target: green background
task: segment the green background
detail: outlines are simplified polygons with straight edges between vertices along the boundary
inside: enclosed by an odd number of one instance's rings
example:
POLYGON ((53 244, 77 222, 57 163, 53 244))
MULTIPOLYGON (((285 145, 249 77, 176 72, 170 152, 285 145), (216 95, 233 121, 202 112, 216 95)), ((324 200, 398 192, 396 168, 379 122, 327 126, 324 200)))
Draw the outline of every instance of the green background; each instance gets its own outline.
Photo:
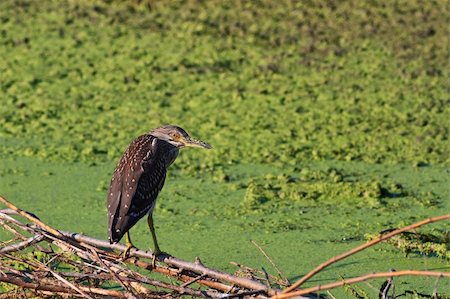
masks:
MULTIPOLYGON (((213 150, 185 149, 170 169, 166 185, 159 197, 154 216, 161 248, 179 258, 191 260, 198 255, 206 265, 231 272, 237 269, 228 263, 234 261, 276 273, 250 240, 262 246, 286 276, 294 280, 325 260, 363 243, 371 234, 449 212, 448 148, 448 13, 446 1, 52 1, 7 1, 0 1, 0 194, 23 209, 35 213, 44 221, 60 229, 84 233, 106 239, 106 190, 118 159, 132 139, 162 124, 178 124, 195 137, 212 144, 213 150)), ((406 256, 403 251, 385 243, 331 266, 306 285, 321 284, 370 272, 407 269, 449 270, 448 259, 415 251, 406 256)), ((397 294, 409 289, 431 294, 437 280, 433 278, 397 278, 397 294)), ((147 248, 152 244, 145 220, 130 231, 137 247, 147 248)), ((441 222, 420 230, 440 236, 448 236, 449 222, 441 222)), ((383 280, 376 280, 358 285, 373 298, 383 280)), ((449 296, 450 281, 441 278, 438 289, 449 296)), ((343 289, 332 291, 336 296, 355 298, 343 289)), ((441 252, 448 257, 448 237, 441 252)))

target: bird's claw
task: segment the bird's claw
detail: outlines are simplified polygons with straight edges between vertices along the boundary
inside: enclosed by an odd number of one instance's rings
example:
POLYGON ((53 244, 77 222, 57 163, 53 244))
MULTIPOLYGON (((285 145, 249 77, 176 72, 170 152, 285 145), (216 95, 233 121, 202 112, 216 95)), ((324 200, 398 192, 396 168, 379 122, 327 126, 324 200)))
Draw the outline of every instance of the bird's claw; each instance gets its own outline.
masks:
POLYGON ((156 267, 156 256, 154 253, 152 260, 152 268, 155 269, 156 267))
POLYGON ((152 268, 156 268, 156 260, 158 256, 162 253, 160 249, 158 248, 156 248, 153 253, 152 262, 152 268))
POLYGON ((171 255, 158 249, 153 252, 152 261, 152 268, 156 268, 156 261, 158 260, 162 260, 166 257, 172 256, 171 255))
POLYGON ((122 261, 125 260, 130 257, 130 252, 132 248, 136 248, 132 245, 128 245, 124 252, 120 255, 122 261))

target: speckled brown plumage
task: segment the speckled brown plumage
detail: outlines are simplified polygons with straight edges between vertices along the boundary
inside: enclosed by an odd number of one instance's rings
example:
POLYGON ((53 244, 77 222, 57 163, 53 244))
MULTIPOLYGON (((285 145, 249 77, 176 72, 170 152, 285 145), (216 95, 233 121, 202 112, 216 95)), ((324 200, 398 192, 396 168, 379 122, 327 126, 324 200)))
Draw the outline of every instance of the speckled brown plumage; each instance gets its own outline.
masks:
POLYGON ((108 193, 108 232, 110 242, 118 242, 129 229, 140 219, 148 213, 152 213, 158 195, 164 184, 167 169, 177 156, 179 151, 177 147, 168 142, 159 139, 150 133, 138 137, 131 143, 123 155, 112 177, 108 193))

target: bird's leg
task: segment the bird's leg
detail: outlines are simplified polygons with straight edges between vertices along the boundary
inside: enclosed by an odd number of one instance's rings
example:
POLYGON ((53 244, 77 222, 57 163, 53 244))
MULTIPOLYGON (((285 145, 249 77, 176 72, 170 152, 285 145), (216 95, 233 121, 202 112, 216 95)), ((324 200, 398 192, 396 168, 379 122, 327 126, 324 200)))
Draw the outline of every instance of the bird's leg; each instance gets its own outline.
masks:
POLYGON ((132 242, 130 236, 129 231, 127 231, 126 234, 126 243, 127 247, 123 253, 122 252, 122 256, 125 260, 129 255, 129 251, 130 253, 131 248, 135 247, 132 242))
POLYGON ((153 267, 155 267, 156 263, 156 256, 158 256, 161 252, 161 251, 158 244, 155 231, 154 226, 153 220, 152 213, 149 213, 148 218, 148 225, 152 234, 152 235, 154 246, 153 258, 152 263, 153 267))

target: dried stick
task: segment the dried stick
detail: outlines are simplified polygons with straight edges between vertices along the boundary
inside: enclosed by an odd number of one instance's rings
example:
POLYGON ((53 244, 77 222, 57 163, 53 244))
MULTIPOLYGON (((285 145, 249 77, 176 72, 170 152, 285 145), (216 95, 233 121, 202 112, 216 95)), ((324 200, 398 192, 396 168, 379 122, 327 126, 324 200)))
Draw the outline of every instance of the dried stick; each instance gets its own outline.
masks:
POLYGON ((259 250, 266 258, 271 264, 278 273, 280 279, 284 280, 287 285, 291 284, 290 283, 288 279, 284 276, 276 265, 263 249, 254 241, 252 239, 251 241, 259 250))
POLYGON ((56 278, 69 287, 77 292, 83 297, 89 299, 93 299, 92 297, 88 295, 82 290, 78 287, 73 284, 61 276, 57 273, 53 271, 47 267, 45 267, 48 272, 49 272, 56 278))
MULTIPOLYGON (((254 277, 258 280, 262 281, 263 279, 267 284, 267 282, 271 283, 271 281, 280 286, 287 286, 286 283, 283 279, 276 276, 269 274, 263 267, 261 270, 252 268, 235 262, 231 262, 229 263, 239 268, 238 273, 239 271, 244 275, 249 275, 250 277, 254 277), (257 276, 263 274, 264 278, 257 276)), ((271 289, 275 289, 280 294, 281 290, 273 288, 271 289)))
MULTIPOLYGON (((253 290, 262 290, 270 295, 274 295, 279 291, 275 289, 270 289, 265 285, 257 281, 246 278, 234 276, 230 274, 206 267, 199 263, 193 263, 181 260, 172 256, 164 255, 159 255, 157 260, 171 266, 181 269, 193 272, 200 275, 204 274, 212 278, 223 281, 226 281, 232 284, 238 285, 241 287, 253 290)), ((126 249, 126 246, 118 243, 112 244, 107 241, 97 239, 82 235, 82 234, 61 231, 66 237, 70 237, 74 240, 98 247, 115 250, 122 252, 126 249)), ((137 249, 133 249, 130 253, 131 256, 150 259, 154 258, 152 252, 137 249)))
MULTIPOLYGON (((164 275, 174 277, 184 282, 189 282, 193 280, 192 276, 184 274, 178 270, 176 271, 172 269, 160 267, 152 268, 152 264, 144 262, 134 258, 125 261, 133 264, 145 269, 151 269, 164 275)), ((221 291, 225 292, 229 292, 232 287, 228 285, 215 281, 204 279, 198 279, 195 283, 201 284, 210 288, 221 291)), ((200 275, 203 276, 205 275, 200 275)))
POLYGON ((252 296, 257 295, 262 293, 262 291, 245 291, 243 292, 242 292, 234 294, 229 294, 221 297, 221 299, 228 298, 236 298, 234 297, 244 298, 246 296, 252 296))
POLYGON ((32 222, 43 228, 56 236, 63 237, 63 235, 57 230, 47 225, 37 218, 37 217, 18 208, 9 202, 4 198, 0 195, 0 201, 10 208, 11 209, 15 211, 19 214, 27 219, 32 222))
MULTIPOLYGON (((26 240, 26 237, 25 237, 18 232, 18 231, 7 224, 3 221, 0 221, 0 225, 8 231, 16 236, 17 240, 18 239, 26 240)), ((13 239, 12 241, 14 241, 13 239)))
POLYGON ((334 263, 354 254, 374 245, 379 243, 403 232, 411 230, 427 224, 447 219, 450 219, 450 214, 446 214, 448 215, 444 215, 430 218, 413 224, 393 231, 387 234, 381 236, 371 241, 361 245, 351 250, 340 255, 336 256, 321 264, 311 271, 304 276, 299 280, 289 287, 283 290, 282 293, 287 293, 292 291, 300 286, 305 282, 318 273, 323 269, 334 263))
MULTIPOLYGON (((125 289, 115 294, 109 293, 105 296, 129 296, 133 294, 132 286, 137 288, 142 294, 159 295, 140 284, 147 284, 171 290, 178 293, 199 297, 211 297, 224 296, 220 292, 231 292, 241 294, 264 294, 273 295, 280 291, 266 286, 259 281, 236 276, 209 268, 198 262, 192 263, 178 259, 169 255, 158 256, 159 261, 177 269, 166 268, 159 266, 154 269, 147 263, 137 260, 137 257, 152 259, 154 254, 150 251, 132 250, 131 255, 135 257, 127 259, 124 263, 132 263, 139 267, 156 271, 169 276, 173 276, 187 284, 179 286, 146 278, 137 272, 121 267, 117 254, 105 250, 111 249, 123 252, 126 246, 119 244, 115 244, 74 233, 60 231, 44 223, 36 216, 20 209, 0 196, 0 201, 10 208, 0 211, 0 218, 35 236, 19 243, 1 248, 3 252, 0 257, 13 258, 6 252, 17 252, 28 247, 40 247, 37 243, 41 241, 51 242, 63 250, 80 257, 81 261, 74 260, 67 256, 44 250, 50 257, 49 263, 53 262, 70 264, 80 271, 79 277, 73 276, 73 280, 64 279, 64 274, 51 271, 49 267, 44 267, 34 264, 32 259, 19 260, 34 269, 28 274, 23 271, 16 271, 8 269, 9 275, 3 275, 2 281, 9 282, 25 288, 30 288, 37 292, 43 292, 89 298, 92 292, 86 291, 86 287, 72 282, 81 280, 92 279, 98 282, 119 283, 125 289), (202 284, 213 289, 201 291, 195 290, 188 286, 193 283, 202 284), (33 224, 25 224, 6 214, 17 214, 29 220, 33 224), (51 279, 44 279, 49 282, 42 285, 42 276, 52 275, 51 279), (28 281, 40 281, 36 285, 28 281)), ((165 290, 162 294, 167 294, 165 290)))
POLYGON ((23 249, 29 246, 39 242, 43 240, 45 238, 41 235, 36 235, 32 237, 31 237, 26 240, 12 245, 6 246, 0 249, 0 254, 5 253, 7 253, 13 251, 18 251, 23 249))
MULTIPOLYGON (((265 285, 257 281, 246 278, 237 277, 230 274, 206 267, 199 263, 192 263, 178 259, 174 257, 166 255, 161 255, 157 257, 159 261, 171 266, 186 270, 191 271, 200 275, 205 274, 212 278, 219 280, 226 281, 232 284, 238 285, 244 288, 255 290, 261 290, 270 295, 274 295, 280 290, 270 289, 265 285)), ((107 241, 92 238, 76 233, 59 231, 45 224, 34 216, 16 207, 5 199, 0 196, 0 201, 19 214, 58 237, 62 238, 66 241, 75 241, 78 243, 85 243, 93 246, 116 250, 122 252, 126 249, 126 246, 118 243, 114 244, 111 244, 107 241)), ((132 249, 129 255, 144 258, 153 259, 153 253, 148 251, 144 251, 137 249, 132 249)))
POLYGON ((100 264, 102 266, 107 269, 114 278, 119 282, 121 286, 131 294, 133 295, 133 299, 135 297, 134 290, 132 286, 127 286, 122 280, 119 276, 114 270, 113 268, 116 268, 117 270, 117 267, 110 267, 105 264, 105 261, 103 261, 95 250, 92 250, 93 255, 95 258, 100 264))
MULTIPOLYGON (((209 291, 199 291, 188 288, 186 286, 180 285, 181 286, 174 285, 148 278, 137 273, 133 273, 138 276, 140 276, 138 278, 134 278, 134 279, 142 283, 146 283, 154 286, 169 289, 177 292, 180 294, 185 295, 189 295, 193 297, 211 297, 211 295, 208 295, 209 291)), ((131 280, 130 278, 126 278, 127 280, 131 280)))
POLYGON ((27 225, 24 224, 12 217, 7 214, 16 214, 20 215, 20 214, 12 209, 2 209, 4 210, 0 210, 0 219, 12 223, 17 226, 26 231, 32 234, 35 234, 35 231, 27 225))
MULTIPOLYGON (((0 275, 0 281, 10 283, 24 288, 36 290, 40 290, 75 295, 74 290, 63 286, 50 284, 51 283, 44 283, 28 282, 24 279, 18 278, 17 276, 11 277, 13 276, 8 276, 0 275)), ((121 298, 127 298, 123 292, 103 289, 79 286, 80 289, 88 293, 101 295, 114 297, 121 298)))
POLYGON ((206 277, 203 273, 202 275, 195 277, 195 278, 188 281, 182 284, 181 287, 186 287, 206 277))
POLYGON ((331 283, 323 285, 319 285, 312 287, 292 292, 279 294, 270 298, 273 299, 281 299, 290 298, 298 296, 312 293, 324 290, 327 290, 346 285, 364 281, 371 279, 378 278, 388 277, 407 276, 423 276, 446 277, 450 277, 450 272, 418 271, 420 270, 401 270, 403 271, 391 272, 381 272, 368 274, 361 276, 353 278, 331 283))

